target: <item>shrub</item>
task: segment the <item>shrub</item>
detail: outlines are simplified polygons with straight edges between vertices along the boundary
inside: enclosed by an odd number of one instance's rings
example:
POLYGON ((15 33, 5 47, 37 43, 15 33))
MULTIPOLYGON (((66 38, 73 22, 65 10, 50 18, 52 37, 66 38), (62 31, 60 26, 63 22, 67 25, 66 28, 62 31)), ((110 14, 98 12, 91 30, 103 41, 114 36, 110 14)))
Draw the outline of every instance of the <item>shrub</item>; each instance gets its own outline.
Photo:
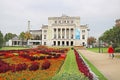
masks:
POLYGON ((10 70, 10 68, 9 64, 5 62, 0 60, 0 73, 4 73, 10 70))
POLYGON ((89 80, 93 80, 93 74, 91 73, 90 72, 87 66, 84 62, 80 55, 79 54, 75 49, 74 51, 76 58, 76 59, 78 66, 79 70, 83 73, 85 73, 83 74, 89 78, 89 80))
POLYGON ((45 57, 48 59, 51 59, 53 57, 49 55, 50 56, 45 57))
POLYGON ((40 59, 41 60, 45 59, 45 56, 41 56, 39 57, 40 59))
POLYGON ((47 69, 49 68, 51 64, 50 63, 48 60, 45 60, 42 65, 42 70, 47 69))
POLYGON ((20 71, 28 69, 27 68, 27 64, 23 63, 24 64, 17 64, 16 67, 16 71, 20 71))
POLYGON ((117 49, 114 51, 119 53, 120 51, 120 49, 117 49))
POLYGON ((29 67, 30 72, 31 71, 35 71, 39 69, 39 63, 38 62, 34 62, 30 64, 32 65, 29 67))
POLYGON ((53 58, 58 58, 62 55, 59 54, 55 54, 53 58))

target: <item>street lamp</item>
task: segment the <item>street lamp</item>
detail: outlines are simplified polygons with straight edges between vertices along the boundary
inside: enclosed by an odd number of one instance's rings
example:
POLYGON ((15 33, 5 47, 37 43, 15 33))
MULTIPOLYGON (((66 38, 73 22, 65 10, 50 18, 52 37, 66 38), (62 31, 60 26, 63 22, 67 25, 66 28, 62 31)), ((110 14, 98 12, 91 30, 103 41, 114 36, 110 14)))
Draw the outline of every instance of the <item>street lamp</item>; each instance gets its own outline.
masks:
POLYGON ((88 46, 89 47, 88 39, 89 39, 89 33, 90 29, 87 29, 88 33, 88 38, 87 40, 88 46))

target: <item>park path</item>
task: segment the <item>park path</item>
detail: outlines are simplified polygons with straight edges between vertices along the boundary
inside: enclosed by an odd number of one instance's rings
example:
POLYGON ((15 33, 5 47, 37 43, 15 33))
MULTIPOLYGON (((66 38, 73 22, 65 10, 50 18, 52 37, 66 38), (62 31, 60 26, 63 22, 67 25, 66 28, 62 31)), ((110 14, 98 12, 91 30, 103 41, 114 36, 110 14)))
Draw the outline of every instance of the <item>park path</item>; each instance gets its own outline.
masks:
POLYGON ((77 50, 80 52, 95 66, 108 80, 120 80, 120 59, 116 58, 111 59, 108 55, 109 54, 97 53, 86 50, 77 50))

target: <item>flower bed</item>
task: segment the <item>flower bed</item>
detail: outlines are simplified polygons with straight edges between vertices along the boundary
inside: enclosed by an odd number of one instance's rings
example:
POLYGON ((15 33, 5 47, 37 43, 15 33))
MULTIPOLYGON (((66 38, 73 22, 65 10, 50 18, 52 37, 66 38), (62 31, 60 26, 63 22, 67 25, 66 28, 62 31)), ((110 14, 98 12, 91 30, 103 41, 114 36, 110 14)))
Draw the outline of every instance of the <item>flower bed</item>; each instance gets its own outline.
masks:
POLYGON ((67 49, 66 50, 50 48, 46 48, 46 50, 44 49, 41 50, 37 48, 36 49, 32 49, 18 50, 14 50, 0 51, 0 80, 11 80, 15 79, 20 80, 33 80, 31 79, 38 80, 47 80, 51 78, 53 76, 54 76, 61 66, 64 61, 65 57, 66 57, 66 53, 67 49))
POLYGON ((88 80, 95 80, 93 79, 98 80, 92 71, 92 74, 89 68, 86 64, 83 59, 78 52, 74 49, 74 51, 76 58, 77 64, 80 71, 81 72, 87 77, 90 79, 88 80))

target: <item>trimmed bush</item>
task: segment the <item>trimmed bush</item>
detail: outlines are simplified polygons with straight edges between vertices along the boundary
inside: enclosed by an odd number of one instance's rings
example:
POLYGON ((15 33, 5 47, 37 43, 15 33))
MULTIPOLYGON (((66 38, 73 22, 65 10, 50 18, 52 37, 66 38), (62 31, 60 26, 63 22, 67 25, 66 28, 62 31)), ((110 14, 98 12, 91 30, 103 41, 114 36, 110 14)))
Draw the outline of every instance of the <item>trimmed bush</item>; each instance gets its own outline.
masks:
POLYGON ((48 59, 51 59, 53 57, 49 55, 50 56, 45 57, 48 59))
POLYGON ((20 71, 28 69, 27 68, 27 64, 23 63, 24 64, 17 64, 16 67, 16 71, 20 71))
POLYGON ((117 49, 114 51, 119 53, 120 51, 120 49, 117 49))
POLYGON ((31 71, 35 71, 39 69, 39 63, 38 62, 34 62, 30 64, 32 65, 29 67, 30 72, 31 71))
POLYGON ((51 65, 49 61, 47 60, 45 60, 42 65, 42 70, 48 69, 50 66, 51 65))

